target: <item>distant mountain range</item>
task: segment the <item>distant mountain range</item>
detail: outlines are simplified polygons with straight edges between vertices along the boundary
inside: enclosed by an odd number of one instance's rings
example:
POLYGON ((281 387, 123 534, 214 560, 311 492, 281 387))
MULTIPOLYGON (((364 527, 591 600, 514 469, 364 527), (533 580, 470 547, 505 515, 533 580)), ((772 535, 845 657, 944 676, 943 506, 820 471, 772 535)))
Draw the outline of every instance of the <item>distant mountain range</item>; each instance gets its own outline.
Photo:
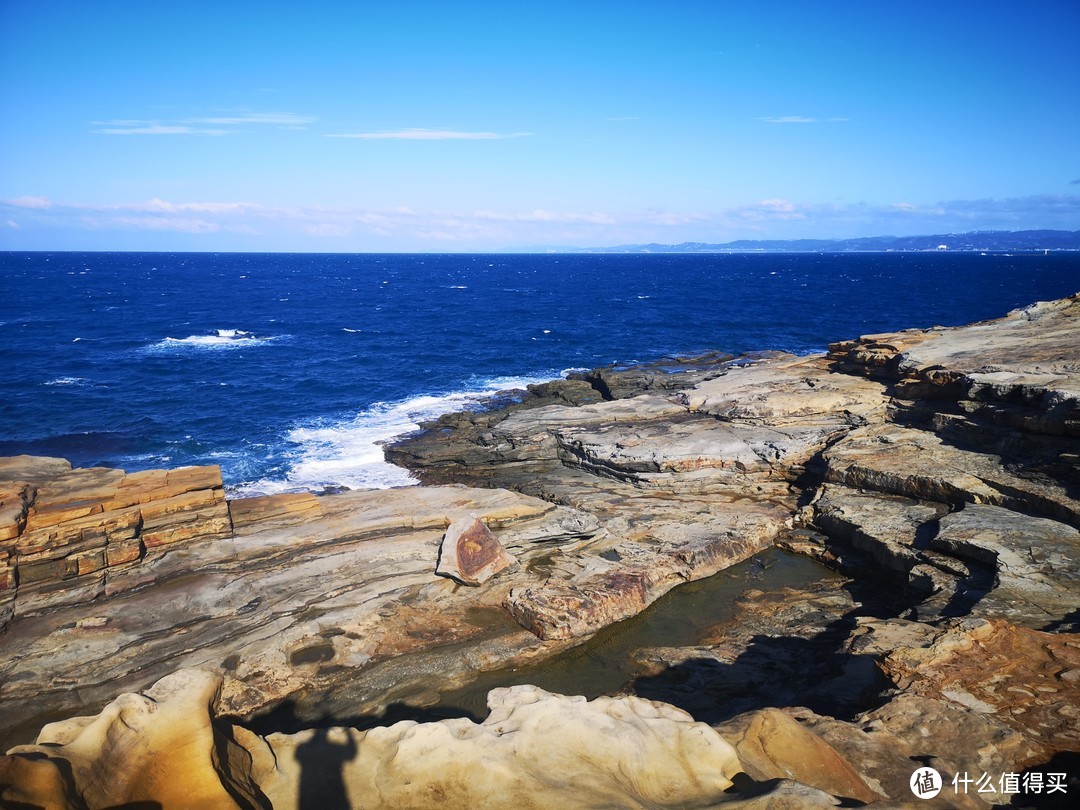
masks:
POLYGON ((1080 231, 1046 230, 1027 230, 1023 231, 977 231, 965 233, 899 237, 885 236, 844 239, 754 240, 740 240, 724 243, 686 242, 674 245, 651 243, 588 248, 541 246, 517 249, 513 252, 618 253, 736 253, 759 252, 889 252, 912 251, 1015 252, 1080 250, 1080 231))

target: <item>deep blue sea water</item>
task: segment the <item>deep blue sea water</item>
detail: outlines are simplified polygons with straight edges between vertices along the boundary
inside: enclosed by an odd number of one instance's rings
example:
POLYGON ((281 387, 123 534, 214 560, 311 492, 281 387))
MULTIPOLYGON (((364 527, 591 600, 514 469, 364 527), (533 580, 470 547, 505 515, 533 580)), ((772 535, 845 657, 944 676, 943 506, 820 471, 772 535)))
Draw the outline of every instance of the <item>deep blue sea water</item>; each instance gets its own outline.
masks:
POLYGON ((559 376, 567 370, 717 349, 733 352, 776 349, 805 353, 824 349, 829 341, 900 328, 958 324, 999 316, 1011 308, 1080 291, 1080 254, 1027 255, 973 254, 537 255, 0 253, 0 455, 29 453, 65 456, 79 466, 106 465, 132 470, 190 464, 220 464, 228 487, 237 494, 328 486, 375 487, 410 483, 407 474, 384 463, 379 442, 413 428, 417 421, 473 404, 487 392, 559 376))

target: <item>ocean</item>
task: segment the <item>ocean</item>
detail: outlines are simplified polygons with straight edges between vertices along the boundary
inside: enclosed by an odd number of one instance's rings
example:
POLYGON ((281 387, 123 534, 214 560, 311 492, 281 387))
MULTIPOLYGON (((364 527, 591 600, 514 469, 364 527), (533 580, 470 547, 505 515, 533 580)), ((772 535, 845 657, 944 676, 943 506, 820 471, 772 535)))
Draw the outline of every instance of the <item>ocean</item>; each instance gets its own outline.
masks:
POLYGON ((66 457, 78 466, 109 466, 133 470, 218 463, 232 496, 334 487, 375 488, 413 484, 408 473, 383 461, 381 444, 446 411, 480 406, 491 393, 597 366, 719 350, 738 353, 760 350, 822 352, 830 341, 903 328, 954 325, 1000 316, 1012 308, 1080 292, 1080 254, 487 254, 8 253, 0 253, 0 456, 25 453, 66 457))

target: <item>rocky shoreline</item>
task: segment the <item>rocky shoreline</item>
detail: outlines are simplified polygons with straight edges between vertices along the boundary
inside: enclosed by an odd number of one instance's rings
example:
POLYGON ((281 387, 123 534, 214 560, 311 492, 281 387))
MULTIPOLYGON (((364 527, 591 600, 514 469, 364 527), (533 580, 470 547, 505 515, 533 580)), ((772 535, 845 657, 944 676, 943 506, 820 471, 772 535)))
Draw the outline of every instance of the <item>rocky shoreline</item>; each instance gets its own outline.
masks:
POLYGON ((449 415, 387 449, 387 457, 420 475, 421 488, 228 500, 215 467, 127 474, 26 457, 0 460, 0 702, 8 745, 47 720, 105 706, 99 715, 51 725, 0 761, 0 798, 16 806, 101 807, 140 801, 175 807, 289 807, 329 797, 352 807, 459 806, 795 807, 869 803, 884 807, 917 800, 908 781, 918 768, 933 767, 945 782, 940 795, 920 807, 1055 806, 1080 788, 1080 298, 1073 296, 965 327, 912 330, 837 343, 824 355, 710 356, 591 371, 508 396, 489 411, 449 415), (748 588, 728 618, 702 632, 694 646, 639 648, 624 698, 561 698, 528 686, 492 692, 490 717, 377 726, 377 716, 427 719, 422 710, 483 672, 537 664, 642 611, 679 584, 706 578, 775 546, 815 559, 840 574, 805 587, 748 588), (286 711, 294 728, 255 734, 244 725, 272 710, 286 711), (334 751, 350 752, 338 768, 306 765, 300 747, 311 744, 324 764, 334 751), (197 804, 177 785, 205 786, 197 804), (302 786, 321 767, 321 787, 302 786))

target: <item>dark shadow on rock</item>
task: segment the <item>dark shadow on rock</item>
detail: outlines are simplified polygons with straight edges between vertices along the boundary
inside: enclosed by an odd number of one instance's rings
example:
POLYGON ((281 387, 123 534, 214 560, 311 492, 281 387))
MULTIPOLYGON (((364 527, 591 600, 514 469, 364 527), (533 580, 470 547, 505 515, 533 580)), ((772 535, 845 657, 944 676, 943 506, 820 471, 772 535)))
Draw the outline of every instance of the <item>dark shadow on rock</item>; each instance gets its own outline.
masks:
POLYGON ((1058 752, 1047 762, 1029 768, 1020 774, 1020 792, 1009 805, 998 805, 998 807, 1021 808, 1033 810, 1071 810, 1077 806, 1077 797, 1080 793, 1080 752, 1058 752), (1041 792, 1035 793, 1030 785, 1033 780, 1040 786, 1041 792))
POLYGON ((1041 628, 1044 632, 1055 632, 1076 633, 1080 632, 1080 607, 1065 615, 1063 618, 1054 621, 1041 628))
POLYGON ((997 586, 997 573, 994 567, 976 562, 969 559, 963 561, 972 574, 964 579, 957 580, 954 591, 948 602, 940 611, 940 616, 944 618, 956 618, 970 615, 976 605, 997 586))
POLYGON ((299 781, 299 809, 304 810, 348 810, 351 806, 345 784, 343 770, 345 763, 355 758, 357 751, 355 740, 348 734, 346 742, 336 743, 329 740, 329 733, 324 727, 316 730, 311 739, 297 747, 294 755, 301 769, 299 781))
MULTIPOLYGON (((755 780, 743 771, 732 776, 732 785, 725 793, 744 801, 754 799, 763 799, 774 793, 785 780, 779 778, 760 781, 755 780)), ((845 797, 834 797, 838 803, 834 806, 845 808, 850 807, 866 807, 865 802, 845 797)), ((780 798, 778 804, 782 806, 793 806, 794 796, 780 798)))
POLYGON ((818 713, 846 720, 885 703, 882 693, 891 685, 878 669, 874 656, 851 654, 840 648, 856 627, 858 616, 893 618, 910 610, 910 604, 872 583, 849 582, 845 585, 858 604, 856 608, 840 615, 810 636, 756 634, 735 660, 728 663, 709 657, 690 658, 653 675, 639 676, 629 687, 639 696, 669 703, 688 712, 697 720, 714 726, 746 711, 772 707, 805 706, 818 713))
POLYGON ((299 710, 296 702, 287 699, 271 710, 247 720, 232 718, 226 718, 262 736, 272 733, 294 734, 307 729, 327 729, 333 727, 347 727, 362 731, 377 727, 387 726, 406 720, 421 723, 435 722, 448 719, 466 718, 478 723, 484 719, 465 709, 441 704, 433 707, 421 708, 401 703, 392 704, 381 714, 343 716, 325 715, 314 717, 299 710))

